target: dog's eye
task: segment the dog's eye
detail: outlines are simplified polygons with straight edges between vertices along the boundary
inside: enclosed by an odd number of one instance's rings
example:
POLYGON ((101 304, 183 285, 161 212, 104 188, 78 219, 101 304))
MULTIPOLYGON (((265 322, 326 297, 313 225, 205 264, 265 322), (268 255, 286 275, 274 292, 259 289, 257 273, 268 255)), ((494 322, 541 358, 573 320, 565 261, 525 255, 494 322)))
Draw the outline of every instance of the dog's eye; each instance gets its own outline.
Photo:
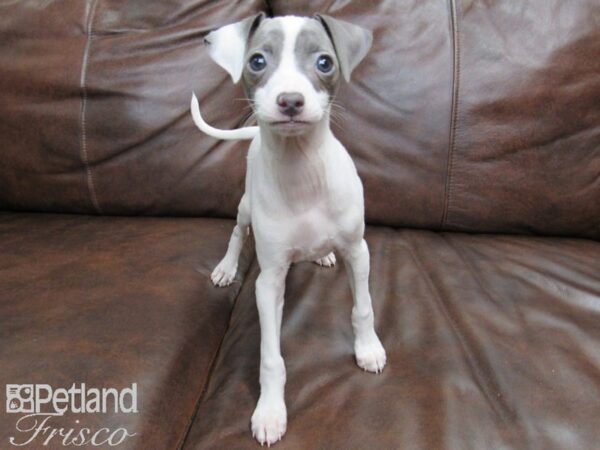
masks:
POLYGON ((322 55, 318 57, 316 64, 317 69, 321 72, 326 74, 327 73, 331 72, 333 68, 333 61, 331 57, 327 55, 322 55))
POLYGON ((257 54, 252 55, 249 61, 249 66, 253 71, 258 72, 262 71, 266 66, 267 64, 265 57, 261 54, 259 53, 255 53, 257 54))

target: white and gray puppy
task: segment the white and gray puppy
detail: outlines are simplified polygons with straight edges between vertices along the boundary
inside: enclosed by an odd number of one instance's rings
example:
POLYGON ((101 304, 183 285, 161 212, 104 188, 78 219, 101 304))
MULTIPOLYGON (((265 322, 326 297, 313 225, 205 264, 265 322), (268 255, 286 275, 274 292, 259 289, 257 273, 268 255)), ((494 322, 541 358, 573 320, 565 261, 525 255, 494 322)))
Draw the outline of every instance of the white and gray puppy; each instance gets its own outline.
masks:
POLYGON ((287 416, 284 395, 286 372, 280 349, 280 335, 286 275, 291 263, 310 260, 329 267, 335 263, 334 249, 346 264, 353 296, 352 323, 355 336, 354 347, 357 364, 366 371, 381 372, 386 362, 385 351, 374 329, 374 318, 368 284, 369 270, 369 252, 364 237, 364 209, 363 188, 352 160, 345 148, 332 134, 329 123, 332 100, 342 78, 349 82, 351 72, 365 56, 371 45, 373 35, 365 29, 327 16, 266 18, 262 13, 211 32, 206 38, 211 58, 230 74, 235 83, 242 79, 259 126, 230 130, 214 129, 202 119, 196 97, 192 97, 191 111, 195 122, 203 132, 220 139, 251 139, 244 194, 239 205, 236 225, 231 236, 226 254, 210 276, 216 286, 229 286, 236 274, 239 256, 251 224, 255 239, 257 258, 261 271, 256 282, 256 298, 261 329, 260 396, 251 420, 252 433, 261 444, 271 444, 281 439, 286 430, 287 416))

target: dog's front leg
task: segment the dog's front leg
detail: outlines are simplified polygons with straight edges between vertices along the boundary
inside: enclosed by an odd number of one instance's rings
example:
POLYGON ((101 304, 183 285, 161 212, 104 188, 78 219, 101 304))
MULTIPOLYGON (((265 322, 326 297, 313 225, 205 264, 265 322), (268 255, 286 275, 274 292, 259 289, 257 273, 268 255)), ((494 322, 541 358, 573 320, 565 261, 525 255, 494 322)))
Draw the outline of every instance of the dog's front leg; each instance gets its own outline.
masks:
POLYGON ((286 430, 287 420, 287 413, 284 398, 284 389, 286 378, 285 366, 280 350, 280 332, 287 267, 262 270, 256 282, 256 298, 261 330, 260 359, 260 384, 261 390, 259 399, 251 420, 251 426, 253 435, 260 443, 269 445, 281 439, 286 430))
POLYGON ((226 254, 211 274, 211 279, 216 286, 224 287, 230 285, 234 279, 237 271, 239 257, 244 245, 246 239, 249 233, 249 226, 251 221, 251 217, 248 196, 245 192, 238 207, 237 222, 231 235, 226 254))
POLYGON ((370 266, 368 249, 365 239, 350 246, 342 252, 347 271, 354 300, 354 305, 352 311, 352 322, 355 338, 354 347, 357 364, 365 370, 377 373, 382 371, 386 362, 386 353, 374 329, 374 316, 368 283, 370 266))

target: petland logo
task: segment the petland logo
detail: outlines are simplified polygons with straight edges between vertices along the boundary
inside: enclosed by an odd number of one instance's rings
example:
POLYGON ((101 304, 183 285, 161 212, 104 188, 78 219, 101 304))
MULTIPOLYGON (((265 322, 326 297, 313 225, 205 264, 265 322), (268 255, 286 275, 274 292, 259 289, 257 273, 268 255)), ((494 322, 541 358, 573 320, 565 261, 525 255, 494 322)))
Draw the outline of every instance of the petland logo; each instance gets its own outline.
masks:
POLYGON ((82 426, 79 419, 75 420, 75 425, 69 428, 53 426, 53 418, 60 417, 67 412, 76 414, 97 413, 137 413, 137 383, 120 390, 113 388, 89 388, 83 383, 78 386, 74 383, 70 388, 54 388, 46 384, 6 384, 6 412, 24 414, 17 420, 15 425, 18 435, 9 438, 10 445, 23 446, 37 443, 46 446, 60 443, 64 446, 82 446, 87 445, 116 447, 128 438, 137 435, 122 427, 113 429, 107 428, 92 429, 82 426))

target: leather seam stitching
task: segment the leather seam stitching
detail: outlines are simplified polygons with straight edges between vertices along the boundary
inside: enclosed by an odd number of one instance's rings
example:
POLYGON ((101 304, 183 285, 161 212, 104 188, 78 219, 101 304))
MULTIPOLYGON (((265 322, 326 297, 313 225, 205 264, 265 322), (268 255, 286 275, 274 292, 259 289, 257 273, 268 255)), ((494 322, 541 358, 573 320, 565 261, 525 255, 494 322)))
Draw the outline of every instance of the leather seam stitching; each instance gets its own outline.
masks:
POLYGON ((454 157, 456 140, 456 136, 459 95, 460 81, 460 45, 456 4, 456 0, 450 0, 450 15, 452 36, 453 58, 452 106, 451 106, 450 127, 446 176, 446 180, 444 206, 441 223, 440 227, 443 229, 448 223, 448 216, 451 202, 452 180, 452 171, 454 163, 454 157))
POLYGON ((187 426, 177 446, 177 450, 182 450, 187 440, 192 427, 195 421, 203 399, 206 393, 207 388, 212 376, 216 363, 217 358, 221 351, 222 345, 231 327, 231 323, 234 311, 242 291, 243 286, 247 279, 247 276, 256 260, 257 260, 256 253, 254 253, 254 256, 245 273, 239 289, 235 296, 231 309, 230 316, 222 337, 211 359, 207 373, 202 384, 202 387, 194 408, 193 414, 191 416, 187 426))
POLYGON ((93 28, 93 20, 98 2, 98 0, 94 0, 89 13, 86 25, 86 33, 87 39, 82 61, 82 65, 80 78, 81 100, 80 125, 80 156, 84 167, 87 185, 92 203, 97 213, 101 214, 102 210, 99 203, 96 192, 93 173, 89 161, 87 142, 87 103, 88 95, 86 86, 88 65, 89 55, 92 41, 94 37, 93 28))
MULTIPOLYGON (((203 399, 209 382, 212 377, 217 358, 220 352, 224 340, 229 329, 229 323, 228 323, 219 342, 219 344, 215 350, 211 358, 208 369, 201 386, 200 393, 195 403, 193 412, 189 419, 183 434, 178 443, 177 449, 181 450, 187 439, 197 416, 202 400, 203 399)), ((239 295, 239 291, 232 307, 232 312, 239 295)))

